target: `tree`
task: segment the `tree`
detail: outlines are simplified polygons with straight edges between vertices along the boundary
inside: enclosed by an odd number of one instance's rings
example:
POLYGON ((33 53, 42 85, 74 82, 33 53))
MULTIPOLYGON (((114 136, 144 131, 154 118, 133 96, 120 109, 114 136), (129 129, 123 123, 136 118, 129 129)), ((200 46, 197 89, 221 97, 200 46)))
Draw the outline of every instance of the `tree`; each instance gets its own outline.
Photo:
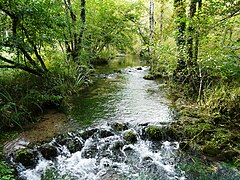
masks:
POLYGON ((78 3, 75 3, 70 0, 63 0, 65 9, 66 19, 67 24, 66 31, 64 31, 63 35, 65 39, 65 44, 68 57, 68 59, 72 59, 75 63, 76 62, 81 60, 79 59, 82 46, 83 36, 84 31, 85 27, 86 17, 86 2, 85 0, 81 0, 80 6, 78 3))
POLYGON ((56 40, 57 34, 57 30, 56 26, 53 22, 58 23, 57 13, 58 7, 57 3, 49 0, 35 1, 30 0, 12 1, 4 0, 0 2, 0 17, 2 24, 0 30, 1 39, 0 48, 1 55, 0 56, 0 68, 14 68, 21 69, 28 72, 38 76, 41 76, 48 71, 44 60, 42 51, 44 46, 48 45, 52 46, 56 40), (49 9, 50 6, 55 8, 49 9))
POLYGON ((138 26, 136 26, 139 22, 141 16, 142 6, 141 2, 129 2, 123 1, 103 0, 91 1, 91 0, 87 2, 86 15, 87 13, 85 30, 83 42, 83 52, 89 55, 91 60, 95 60, 105 55, 103 58, 111 58, 111 52, 127 53, 126 52, 133 47, 136 36, 138 30, 138 26))

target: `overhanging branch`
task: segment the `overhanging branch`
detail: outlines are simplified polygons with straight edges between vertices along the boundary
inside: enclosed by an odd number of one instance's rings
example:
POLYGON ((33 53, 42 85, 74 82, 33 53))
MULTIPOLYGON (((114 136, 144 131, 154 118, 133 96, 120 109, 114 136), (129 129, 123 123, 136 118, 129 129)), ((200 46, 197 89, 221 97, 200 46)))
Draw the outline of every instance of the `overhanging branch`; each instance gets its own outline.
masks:
POLYGON ((7 63, 12 65, 0 65, 1 68, 15 68, 20 69, 32 74, 42 77, 42 73, 41 73, 36 70, 22 64, 16 62, 12 60, 10 60, 0 55, 0 60, 6 63, 7 63))

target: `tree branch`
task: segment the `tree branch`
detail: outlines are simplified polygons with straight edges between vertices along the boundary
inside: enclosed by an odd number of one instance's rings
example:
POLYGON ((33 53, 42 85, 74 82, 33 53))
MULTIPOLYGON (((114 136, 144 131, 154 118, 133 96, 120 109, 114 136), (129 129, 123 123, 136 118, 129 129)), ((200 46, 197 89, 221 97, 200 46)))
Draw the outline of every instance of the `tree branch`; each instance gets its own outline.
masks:
POLYGON ((35 70, 29 67, 16 62, 8 59, 4 57, 3 58, 0 54, 0 60, 2 60, 2 61, 10 64, 12 65, 0 65, 1 68, 17 68, 25 71, 38 76, 41 77, 42 77, 42 73, 37 71, 38 70, 35 70))

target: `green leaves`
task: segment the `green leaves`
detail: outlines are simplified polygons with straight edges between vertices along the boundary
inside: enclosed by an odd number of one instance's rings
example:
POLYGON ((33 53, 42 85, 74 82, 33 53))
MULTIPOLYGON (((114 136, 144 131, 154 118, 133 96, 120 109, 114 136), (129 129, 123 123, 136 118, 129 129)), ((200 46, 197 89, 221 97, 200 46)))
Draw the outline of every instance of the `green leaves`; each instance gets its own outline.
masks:
POLYGON ((0 161, 0 179, 3 180, 13 180, 15 179, 13 174, 14 170, 8 167, 6 163, 4 161, 0 161))

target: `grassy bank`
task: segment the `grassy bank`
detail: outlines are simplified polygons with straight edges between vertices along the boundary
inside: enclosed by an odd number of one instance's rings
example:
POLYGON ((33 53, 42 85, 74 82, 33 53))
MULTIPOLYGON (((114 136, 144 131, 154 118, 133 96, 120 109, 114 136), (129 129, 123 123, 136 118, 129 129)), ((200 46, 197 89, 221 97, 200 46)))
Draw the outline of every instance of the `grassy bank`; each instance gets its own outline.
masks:
POLYGON ((199 151, 207 158, 211 160, 228 162, 239 168, 240 168, 240 117, 240 87, 237 81, 230 82, 220 81, 208 87, 204 88, 199 101, 196 97, 199 95, 193 93, 189 87, 189 84, 172 83, 170 86, 170 97, 173 99, 175 108, 179 111, 179 118, 176 122, 172 122, 172 126, 179 134, 182 149, 187 150, 194 150, 199 151))

